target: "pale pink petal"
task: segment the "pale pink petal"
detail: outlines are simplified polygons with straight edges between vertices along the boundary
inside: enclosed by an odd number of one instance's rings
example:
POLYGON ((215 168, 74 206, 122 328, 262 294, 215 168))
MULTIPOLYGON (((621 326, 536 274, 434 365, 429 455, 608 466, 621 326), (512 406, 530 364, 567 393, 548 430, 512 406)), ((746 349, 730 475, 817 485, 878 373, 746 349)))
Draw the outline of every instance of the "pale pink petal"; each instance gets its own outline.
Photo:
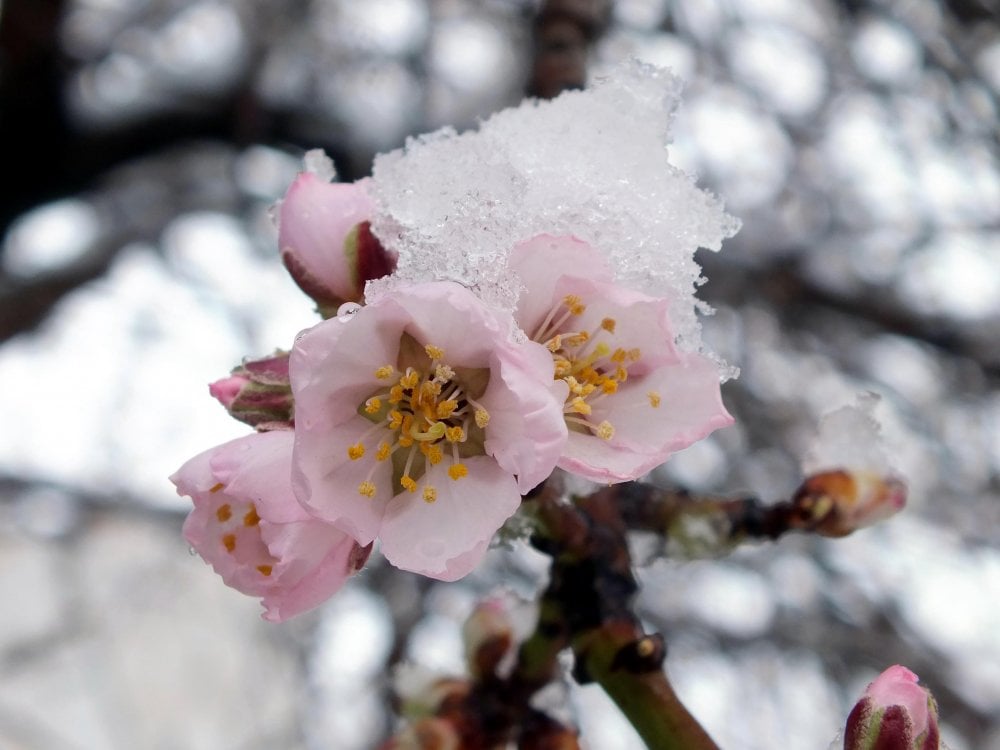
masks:
POLYGON ((885 708, 895 705, 902 706, 913 723, 915 737, 921 735, 928 727, 929 718, 927 690, 918 684, 919 677, 902 665, 896 665, 887 669, 868 686, 866 694, 873 699, 877 708, 885 708))
POLYGON ((593 420, 609 419, 615 427, 615 435, 611 442, 614 446, 653 454, 664 460, 671 454, 702 439, 715 430, 729 425, 734 421, 722 403, 718 369, 715 363, 706 357, 689 353, 677 364, 664 366, 642 377, 629 378, 616 394, 594 404, 593 420), (659 406, 654 408, 651 393, 659 397, 659 406))
POLYGON ((601 484, 610 484, 637 479, 663 462, 662 458, 637 451, 617 447, 594 435, 571 431, 565 449, 558 463, 559 468, 601 484))
POLYGON ((574 237, 543 234, 519 244, 511 252, 508 263, 510 270, 517 275, 523 287, 517 306, 516 319, 530 337, 548 313, 554 302, 560 300, 562 296, 555 296, 555 285, 562 276, 553 269, 562 269, 576 277, 609 283, 613 278, 609 264, 603 255, 587 243, 574 237))
POLYGON ((447 475, 447 461, 431 468, 420 482, 415 493, 405 492, 393 499, 387 508, 381 532, 381 549, 386 558, 395 566, 442 580, 454 580, 463 576, 478 564, 495 532, 517 509, 520 503, 520 494, 512 476, 487 456, 463 459, 469 474, 455 482, 447 475), (422 489, 428 483, 437 490, 437 500, 431 504, 422 499, 422 489))
POLYGON ((362 292, 356 274, 345 253, 344 241, 352 229, 361 222, 369 220, 373 212, 373 204, 363 183, 345 184, 324 182, 313 173, 300 173, 287 192, 280 206, 279 223, 279 248, 283 254, 291 252, 316 282, 341 300, 360 300, 362 292))
POLYGON ((629 374, 641 374, 657 367, 662 363, 678 361, 679 355, 674 344, 674 334, 668 318, 669 302, 665 299, 652 297, 618 285, 565 276, 555 286, 556 300, 568 295, 578 295, 587 308, 584 312, 568 321, 577 330, 597 333, 592 339, 592 346, 602 341, 612 349, 638 349, 642 355, 639 360, 629 365, 629 374), (614 320, 614 332, 598 330, 605 319, 614 320))
POLYGON ((388 432, 379 430, 368 442, 365 456, 352 461, 347 454, 348 447, 356 444, 364 433, 373 427, 372 422, 356 414, 345 422, 334 427, 313 428, 297 426, 295 433, 294 464, 292 471, 292 483, 300 503, 314 515, 335 525, 364 546, 377 537, 386 506, 394 492, 391 480, 391 462, 376 462, 377 439, 382 439, 388 432), (357 487, 369 478, 375 485, 375 495, 369 498, 360 494, 357 487))
POLYGON ((235 440, 218 447, 211 452, 209 464, 216 481, 225 484, 225 493, 230 496, 257 503, 267 498, 267 519, 279 524, 308 519, 308 515, 295 500, 291 490, 291 460, 294 435, 291 431, 272 431, 235 440))
POLYGON ((497 347, 493 375, 481 402, 491 417, 485 431, 485 449, 502 468, 516 476, 520 493, 526 493, 548 477, 563 451, 568 433, 561 411, 567 392, 566 383, 553 380, 552 357, 545 348, 530 342, 520 347, 497 347))

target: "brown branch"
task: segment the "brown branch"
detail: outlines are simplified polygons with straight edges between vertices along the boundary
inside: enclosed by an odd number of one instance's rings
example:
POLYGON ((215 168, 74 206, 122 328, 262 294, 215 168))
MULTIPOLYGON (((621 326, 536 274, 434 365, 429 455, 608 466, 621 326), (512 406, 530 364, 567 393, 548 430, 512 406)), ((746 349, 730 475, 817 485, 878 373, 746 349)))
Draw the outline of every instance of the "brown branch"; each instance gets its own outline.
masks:
POLYGON ((555 97, 564 90, 584 88, 586 81, 588 51, 593 42, 603 34, 609 23, 611 4, 609 0, 546 0, 536 16, 533 27, 534 46, 535 52, 530 82, 526 85, 528 95, 547 99, 555 97))

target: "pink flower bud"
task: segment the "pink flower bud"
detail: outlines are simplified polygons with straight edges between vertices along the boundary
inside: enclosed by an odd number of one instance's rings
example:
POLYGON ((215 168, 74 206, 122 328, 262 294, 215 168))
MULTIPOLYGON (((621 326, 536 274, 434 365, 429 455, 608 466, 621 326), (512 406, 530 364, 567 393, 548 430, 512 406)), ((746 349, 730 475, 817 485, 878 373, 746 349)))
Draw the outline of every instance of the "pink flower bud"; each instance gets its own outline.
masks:
POLYGON ((210 394, 220 402, 234 418, 252 426, 261 432, 279 429, 291 429, 293 425, 293 401, 288 372, 288 354, 280 352, 273 356, 257 360, 249 360, 235 369, 229 377, 218 380, 209 386, 210 394))
POLYGON ((918 684, 918 677, 903 666, 896 665, 887 669, 871 683, 848 717, 845 733, 844 750, 938 750, 940 746, 937 705, 929 691, 918 684))
POLYGON ((327 183, 310 172, 300 174, 287 192, 280 206, 279 221, 279 246, 282 259, 291 276, 304 292, 312 297, 325 317, 330 317, 343 302, 362 300, 366 281, 388 275, 395 267, 395 256, 387 251, 371 233, 369 220, 373 212, 373 204, 366 190, 366 181, 351 184, 327 183))
POLYGON ((890 517, 902 509, 906 501, 906 487, 899 479, 870 472, 850 471, 842 469, 815 474, 807 478, 797 491, 793 499, 796 514, 791 523, 793 527, 812 531, 826 537, 841 537, 890 517))

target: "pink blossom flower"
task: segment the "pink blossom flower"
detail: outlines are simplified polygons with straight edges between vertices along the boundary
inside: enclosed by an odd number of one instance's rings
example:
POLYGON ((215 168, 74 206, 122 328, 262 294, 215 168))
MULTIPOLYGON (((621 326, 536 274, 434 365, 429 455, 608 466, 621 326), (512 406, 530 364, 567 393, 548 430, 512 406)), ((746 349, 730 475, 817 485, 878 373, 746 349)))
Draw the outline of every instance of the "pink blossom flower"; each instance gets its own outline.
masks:
POLYGON ((937 705, 929 691, 918 684, 918 677, 904 666, 896 665, 887 669, 869 685, 861 699, 855 706, 848 718, 844 742, 844 750, 938 750, 940 743, 937 721, 937 705))
POLYGON ((310 517, 294 497, 291 486, 291 460, 294 436, 290 430, 251 434, 216 447, 189 460, 171 478, 180 494, 190 496, 195 504, 184 525, 184 535, 195 550, 209 563, 228 585, 250 596, 260 597, 265 608, 264 619, 279 622, 319 605, 340 588, 348 576, 363 565, 368 553, 350 537, 329 524, 310 517))
POLYGON ((359 302, 363 297, 365 282, 391 273, 395 265, 395 256, 388 253, 371 233, 369 221, 373 210, 373 203, 366 190, 367 179, 353 184, 327 183, 312 173, 304 172, 299 175, 288 190, 280 206, 279 219, 279 245, 282 259, 296 283, 325 310, 334 311, 343 301, 359 302))
POLYGON ((403 286, 352 314, 325 321, 299 336, 291 355, 291 377, 296 406, 296 435, 293 480, 298 498, 311 512, 339 526, 363 544, 380 537, 382 552, 393 565, 444 580, 453 580, 467 574, 481 559, 495 531, 517 509, 522 495, 550 475, 567 439, 560 398, 551 377, 551 357, 540 346, 510 342, 507 321, 501 320, 469 291, 450 281, 403 286))
POLYGON ((552 356, 556 379, 566 385, 564 416, 570 432, 559 467, 597 482, 616 482, 635 479, 666 460, 670 455, 734 421, 722 404, 717 366, 705 356, 679 351, 674 344, 674 335, 668 315, 669 301, 639 293, 614 284, 611 270, 599 252, 576 238, 541 235, 515 247, 508 263, 524 285, 515 315, 519 325, 533 341, 543 344, 552 356))

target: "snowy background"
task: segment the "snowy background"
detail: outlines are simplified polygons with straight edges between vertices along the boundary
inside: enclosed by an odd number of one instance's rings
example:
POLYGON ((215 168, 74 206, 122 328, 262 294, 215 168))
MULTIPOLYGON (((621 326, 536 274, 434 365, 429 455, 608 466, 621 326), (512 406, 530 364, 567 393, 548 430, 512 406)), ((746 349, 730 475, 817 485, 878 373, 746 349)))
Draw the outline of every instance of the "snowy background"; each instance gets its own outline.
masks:
MULTIPOLYGON (((3 0, 0 4, 0 160, 0 227, 0 748, 21 750, 151 748, 198 750, 368 748, 388 731, 386 664, 409 659, 446 672, 461 670, 458 627, 478 597, 500 581, 529 596, 544 576, 544 559, 527 550, 496 551, 475 576, 445 587, 375 564, 319 612, 276 627, 259 621, 257 603, 225 588, 179 537, 186 508, 165 479, 187 456, 244 431, 208 398, 206 386, 247 354, 265 354, 314 321, 308 303, 279 269, 267 207, 289 185, 305 148, 326 147, 346 180, 367 174, 374 153, 399 146, 405 136, 448 124, 463 127, 520 98, 531 55, 532 2, 452 0, 3 0)), ((859 690, 886 665, 905 662, 935 691, 953 750, 1000 749, 1000 29, 995 0, 620 0, 591 63, 595 74, 630 54, 671 68, 688 82, 671 159, 721 196, 744 228, 719 254, 698 255, 710 280, 701 293, 718 311, 705 321, 706 339, 743 373, 723 390, 738 423, 672 459, 654 479, 705 491, 787 497, 821 415, 874 391, 894 461, 911 485, 911 506, 894 521, 837 542, 794 537, 713 561, 657 561, 642 570, 641 613, 669 642, 668 668, 684 700, 726 750, 825 750, 859 690)), ((571 689, 567 698, 594 750, 641 748, 596 688, 571 689)))

